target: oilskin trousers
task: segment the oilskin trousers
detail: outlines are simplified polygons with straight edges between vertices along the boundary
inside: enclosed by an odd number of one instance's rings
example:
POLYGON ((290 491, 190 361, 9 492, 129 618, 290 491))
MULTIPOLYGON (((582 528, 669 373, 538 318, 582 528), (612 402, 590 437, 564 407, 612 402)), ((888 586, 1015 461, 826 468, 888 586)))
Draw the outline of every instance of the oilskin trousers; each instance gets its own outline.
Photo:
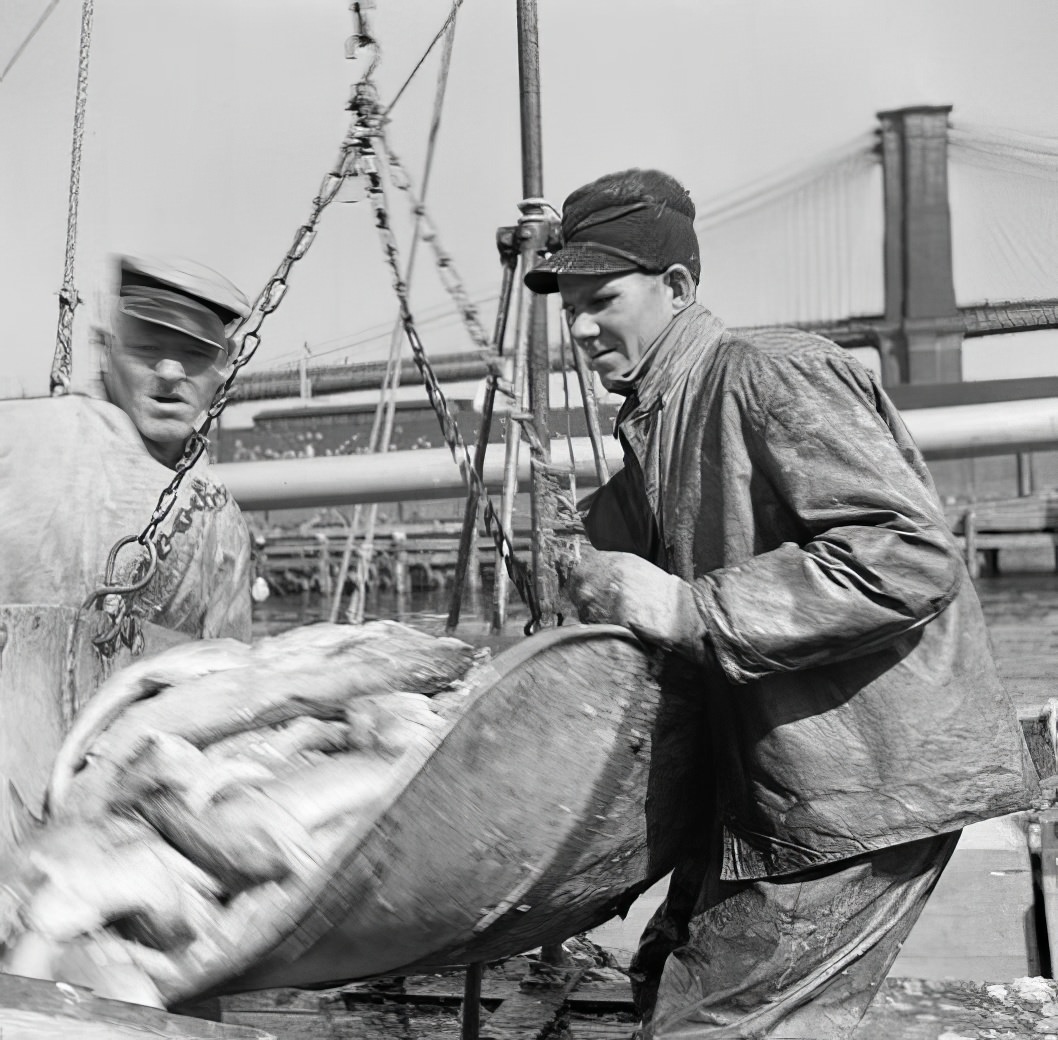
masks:
POLYGON ((808 1040, 844 1040, 852 1034, 885 977, 956 846, 960 831, 890 847, 802 873, 749 881, 721 881, 717 856, 701 849, 674 871, 668 896, 644 932, 631 972, 637 1008, 644 1021, 642 1040, 808 1040))

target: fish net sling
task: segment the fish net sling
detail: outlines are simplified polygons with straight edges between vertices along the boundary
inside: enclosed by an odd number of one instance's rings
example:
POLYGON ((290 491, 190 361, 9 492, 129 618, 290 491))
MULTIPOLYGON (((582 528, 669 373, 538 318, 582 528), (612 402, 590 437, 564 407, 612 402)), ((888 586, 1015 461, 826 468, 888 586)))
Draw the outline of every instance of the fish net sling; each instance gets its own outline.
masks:
POLYGON ((49 822, 21 852, 4 889, 5 969, 16 974, 66 976, 76 982, 78 959, 105 957, 142 968, 164 998, 197 972, 196 959, 209 959, 201 946, 222 942, 213 924, 219 914, 234 920, 244 910, 243 940, 266 907, 246 893, 273 892, 273 909, 281 909, 284 887, 292 895, 358 824, 371 825, 377 808, 410 766, 428 756, 460 709, 470 675, 488 656, 455 639, 436 639, 395 623, 377 622, 360 628, 332 625, 309 626, 249 646, 229 639, 183 645, 132 666, 104 686, 82 715, 59 755, 49 794, 49 822))
POLYGON ((703 702, 698 682, 673 660, 650 656, 627 631, 606 625, 551 629, 498 654, 384 621, 356 628, 321 623, 247 645, 224 639, 184 644, 135 663, 109 680, 78 717, 55 762, 46 821, 0 873, 0 968, 11 973, 87 985, 100 995, 164 1006, 210 992, 288 985, 317 985, 507 957, 581 932, 611 917, 670 868, 700 787, 701 735, 692 721, 703 702))

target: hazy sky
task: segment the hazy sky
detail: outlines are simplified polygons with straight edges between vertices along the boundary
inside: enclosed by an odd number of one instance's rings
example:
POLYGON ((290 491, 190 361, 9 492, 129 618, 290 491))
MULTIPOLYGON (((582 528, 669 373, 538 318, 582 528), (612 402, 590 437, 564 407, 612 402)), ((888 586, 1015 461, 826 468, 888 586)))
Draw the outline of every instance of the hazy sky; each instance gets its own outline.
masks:
MULTIPOLYGON (((546 192, 557 203, 577 185, 609 170, 634 165, 662 166, 681 177, 699 202, 872 130, 877 110, 915 104, 954 104, 957 119, 1058 138, 1057 2, 1042 0, 540 0, 546 192)), ((344 0, 97 0, 81 190, 77 283, 88 304, 78 313, 77 340, 83 343, 109 251, 189 254, 225 272, 252 297, 283 255, 349 125, 344 103, 362 64, 343 57, 352 22, 344 0)), ((80 2, 62 0, 0 86, 0 307, 5 321, 0 394, 46 391, 62 271, 80 2)), ((429 199, 437 226, 474 296, 489 297, 498 287, 494 229, 517 218, 520 183, 517 61, 514 0, 465 0, 459 15, 449 89, 429 199)), ((329 359, 379 357, 385 341, 347 346, 363 330, 378 332, 393 322, 394 302, 367 206, 354 182, 324 216, 322 230, 279 312, 265 324, 260 365, 296 355, 304 344, 329 359)), ((384 51, 377 78, 384 99, 391 98, 436 32, 449 9, 449 0, 379 0, 374 20, 384 51)), ((393 112, 392 144, 418 179, 437 72, 438 47, 393 112)), ((47 0, 4 0, 0 8, 0 68, 47 6, 47 0)), ((414 292, 415 309, 425 318, 443 313, 441 285, 424 264, 414 292)), ((428 323, 427 346, 442 352, 468 345, 454 321, 428 323)))

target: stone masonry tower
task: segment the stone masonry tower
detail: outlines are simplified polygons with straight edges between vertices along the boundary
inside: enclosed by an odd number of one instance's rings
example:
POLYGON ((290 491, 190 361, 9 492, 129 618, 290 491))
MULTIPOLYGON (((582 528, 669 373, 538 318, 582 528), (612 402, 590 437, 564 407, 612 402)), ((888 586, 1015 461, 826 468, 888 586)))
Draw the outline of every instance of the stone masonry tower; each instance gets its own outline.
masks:
POLYGON ((903 383, 938 383, 962 380, 961 349, 963 326, 956 304, 952 271, 951 221, 948 195, 947 138, 949 106, 920 106, 879 113, 885 208, 885 319, 882 340, 883 380, 888 385, 903 383))

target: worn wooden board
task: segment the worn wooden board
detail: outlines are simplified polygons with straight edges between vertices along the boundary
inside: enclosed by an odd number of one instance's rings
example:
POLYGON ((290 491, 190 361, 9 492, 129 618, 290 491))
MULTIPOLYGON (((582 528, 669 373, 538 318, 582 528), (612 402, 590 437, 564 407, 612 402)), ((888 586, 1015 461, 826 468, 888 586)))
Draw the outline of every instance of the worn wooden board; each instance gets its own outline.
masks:
MULTIPOLYGON (((292 1002, 288 991, 271 991, 221 999, 223 1022, 271 1028, 284 1038, 315 1040, 356 1037, 360 1040, 458 1040, 460 1033, 459 997, 461 992, 459 975, 409 976, 389 993, 379 989, 373 997, 349 1001, 348 989, 312 994, 316 1009, 300 998, 292 1002)), ((854 1040, 1046 1040, 1056 1005, 1045 999, 1028 1000, 1009 984, 990 992, 986 986, 964 981, 926 981, 914 979, 887 979, 854 1035, 854 1040)), ((561 1040, 632 1040, 637 1023, 627 982, 580 982, 557 1007, 549 1003, 546 1014, 555 1025, 552 1035, 561 1040)), ((487 970, 483 982, 482 1037, 500 1035, 529 1040, 535 1020, 521 1033, 503 1032, 506 1006, 527 994, 504 975, 487 970)), ((1055 983, 1041 980, 1042 986, 1058 995, 1055 983)))
POLYGON ((481 1040, 539 1040, 553 1030, 566 1004, 567 998, 576 987, 584 973, 583 969, 568 969, 560 973, 547 984, 528 988, 524 985, 493 1012, 480 1030, 481 1040))
POLYGON ((157 1009, 97 997, 89 989, 0 973, 0 1036, 5 1040, 277 1040, 279 1034, 244 1025, 227 1024, 171 1014, 157 1009))

